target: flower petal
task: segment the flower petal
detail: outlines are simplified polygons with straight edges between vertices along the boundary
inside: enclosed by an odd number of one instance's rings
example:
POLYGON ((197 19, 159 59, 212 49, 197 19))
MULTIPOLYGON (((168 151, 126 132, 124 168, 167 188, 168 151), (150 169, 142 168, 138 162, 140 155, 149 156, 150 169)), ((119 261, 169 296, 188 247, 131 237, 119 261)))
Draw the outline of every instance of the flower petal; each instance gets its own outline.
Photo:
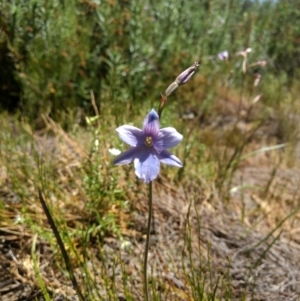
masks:
POLYGON ((115 165, 119 165, 128 164, 132 162, 137 156, 139 156, 140 151, 140 147, 133 147, 129 149, 120 154, 113 162, 115 165))
POLYGON ((166 150, 162 150, 157 156, 160 161, 161 162, 167 165, 175 166, 177 167, 181 167, 183 166, 180 160, 176 156, 171 154, 171 153, 166 150))
POLYGON ((158 134, 159 130, 159 117, 155 110, 153 108, 151 111, 146 117, 144 121, 143 128, 142 130, 145 136, 151 136, 153 139, 158 134))
POLYGON ((133 126, 128 125, 125 125, 118 127, 116 130, 118 133, 121 140, 127 144, 133 147, 143 144, 142 133, 143 132, 139 129, 133 126))
POLYGON ((154 146, 160 150, 167 148, 171 148, 179 144, 183 137, 175 128, 171 127, 167 127, 160 130, 159 133, 154 142, 154 146))
POLYGON ((160 169, 160 164, 159 160, 157 156, 153 150, 146 147, 145 147, 143 151, 140 152, 140 154, 134 161, 135 172, 138 178, 142 179, 145 183, 148 183, 153 180, 158 176, 160 169))

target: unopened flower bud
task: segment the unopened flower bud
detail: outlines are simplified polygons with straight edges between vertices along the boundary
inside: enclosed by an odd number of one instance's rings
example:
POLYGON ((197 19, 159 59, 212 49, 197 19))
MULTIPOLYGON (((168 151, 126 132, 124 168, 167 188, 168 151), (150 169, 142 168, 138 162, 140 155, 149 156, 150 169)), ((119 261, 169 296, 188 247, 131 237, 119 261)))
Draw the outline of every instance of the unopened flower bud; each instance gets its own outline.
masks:
POLYGON ((168 96, 173 92, 179 87, 179 85, 177 81, 176 81, 172 83, 171 83, 167 89, 166 88, 165 95, 168 96))
POLYGON ((253 105, 259 101, 261 97, 261 95, 258 95, 253 99, 252 103, 253 105))
POLYGON ((247 56, 252 50, 252 48, 248 48, 243 51, 240 51, 235 54, 238 56, 240 56, 247 57, 247 56))
POLYGON ((254 75, 254 78, 253 87, 257 87, 261 79, 261 75, 257 73, 254 75))
POLYGON ((258 61, 257 64, 258 66, 265 67, 267 65, 267 61, 265 60, 260 60, 262 61, 258 61))
POLYGON ((193 65, 184 71, 176 78, 175 82, 179 83, 178 84, 178 85, 182 85, 186 83, 193 75, 199 66, 200 65, 199 62, 196 61, 193 65))

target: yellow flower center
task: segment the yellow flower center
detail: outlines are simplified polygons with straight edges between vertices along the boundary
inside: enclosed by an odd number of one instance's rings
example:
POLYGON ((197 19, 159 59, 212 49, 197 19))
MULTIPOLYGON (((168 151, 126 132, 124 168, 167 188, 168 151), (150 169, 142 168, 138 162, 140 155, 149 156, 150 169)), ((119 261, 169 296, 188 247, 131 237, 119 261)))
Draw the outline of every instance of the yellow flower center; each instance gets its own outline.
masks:
POLYGON ((145 140, 145 144, 147 147, 151 147, 153 145, 153 141, 151 136, 147 136, 145 140))

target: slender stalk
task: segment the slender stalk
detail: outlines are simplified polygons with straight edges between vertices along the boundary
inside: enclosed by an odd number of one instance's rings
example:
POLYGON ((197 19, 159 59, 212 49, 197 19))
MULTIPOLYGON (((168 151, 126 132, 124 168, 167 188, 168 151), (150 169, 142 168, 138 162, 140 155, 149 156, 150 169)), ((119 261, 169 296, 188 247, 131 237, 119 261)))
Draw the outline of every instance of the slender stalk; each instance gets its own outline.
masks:
POLYGON ((147 270, 148 253, 149 249, 150 232, 151 228, 152 208, 153 210, 152 201, 152 180, 149 184, 149 211, 148 216, 147 233, 145 250, 144 257, 143 274, 144 272, 144 289, 145 301, 149 301, 148 283, 147 270))

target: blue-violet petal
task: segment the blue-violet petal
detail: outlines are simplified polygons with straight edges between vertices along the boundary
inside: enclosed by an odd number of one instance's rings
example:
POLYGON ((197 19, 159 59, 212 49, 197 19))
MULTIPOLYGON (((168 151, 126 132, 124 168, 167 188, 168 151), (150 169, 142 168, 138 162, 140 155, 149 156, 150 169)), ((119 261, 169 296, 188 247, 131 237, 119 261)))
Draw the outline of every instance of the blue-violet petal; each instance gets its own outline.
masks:
POLYGON ((133 147, 143 144, 143 140, 144 140, 142 136, 142 131, 136 127, 128 125, 125 125, 118 127, 116 130, 118 133, 121 140, 127 144, 133 147))
POLYGON ((167 165, 179 167, 182 167, 182 163, 181 162, 176 156, 171 154, 171 153, 166 150, 162 150, 159 154, 157 154, 159 161, 167 165))
POLYGON ((159 117, 155 110, 153 108, 150 113, 147 116, 144 121, 143 128, 142 130, 144 135, 147 136, 151 136, 153 139, 158 134, 159 130, 159 117))
POLYGON ((148 183, 153 180, 158 176, 160 169, 160 163, 158 158, 153 151, 148 151, 142 153, 138 158, 134 159, 134 162, 135 172, 138 178, 142 179, 145 183, 148 183))
POLYGON ((167 127, 167 128, 160 129, 158 136, 156 138, 155 142, 155 146, 161 149, 168 149, 173 147, 179 144, 181 141, 183 137, 175 128, 171 127, 167 127))
POLYGON ((115 159, 113 163, 116 165, 120 165, 127 164, 131 163, 138 155, 139 157, 140 149, 142 147, 133 147, 123 152, 115 159))

